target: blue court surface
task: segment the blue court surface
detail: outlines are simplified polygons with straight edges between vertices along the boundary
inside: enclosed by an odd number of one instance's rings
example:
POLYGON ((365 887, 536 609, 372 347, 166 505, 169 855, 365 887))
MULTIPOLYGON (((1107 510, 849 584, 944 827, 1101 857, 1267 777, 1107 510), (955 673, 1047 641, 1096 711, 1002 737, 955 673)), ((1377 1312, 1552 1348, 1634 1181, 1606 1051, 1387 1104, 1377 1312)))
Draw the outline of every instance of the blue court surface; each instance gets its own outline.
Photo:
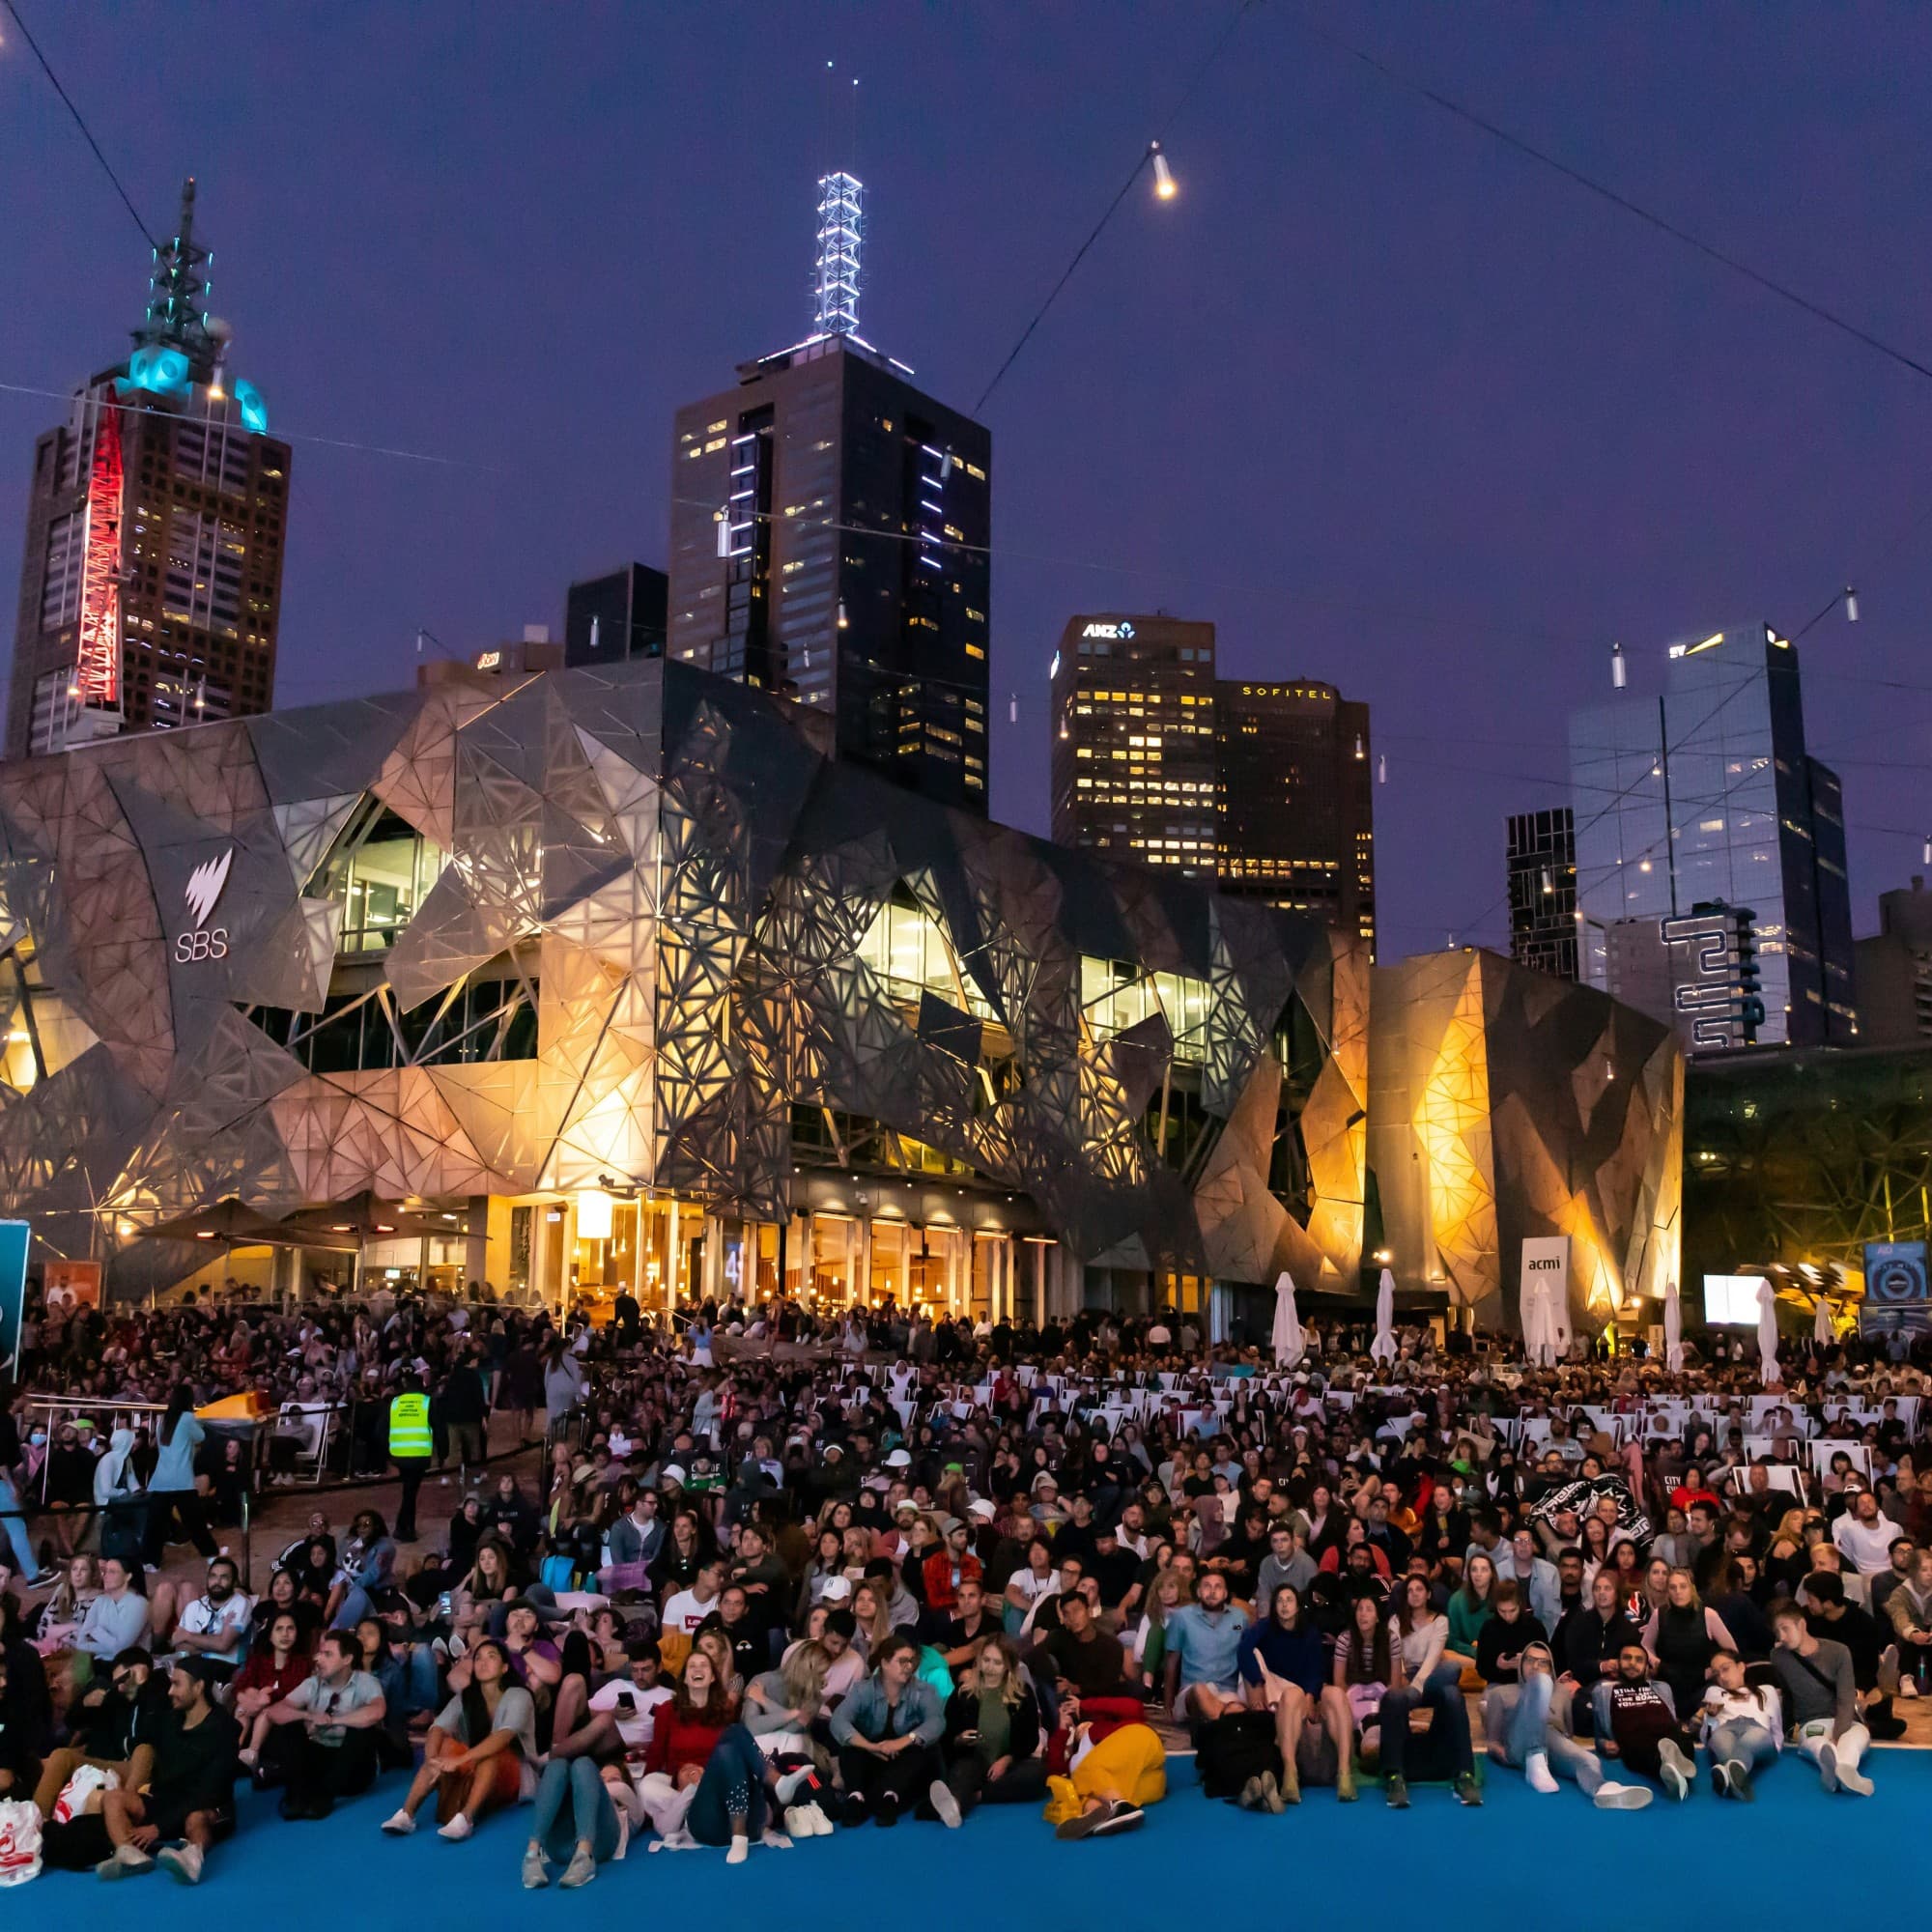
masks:
POLYGON ((981 1808, 957 1833, 912 1821, 803 1841, 788 1853, 753 1848, 746 1865, 727 1870, 721 1851, 649 1854, 644 1841, 580 1893, 519 1889, 526 1812, 493 1817, 467 1845, 444 1844, 427 1827, 406 1841, 384 1838, 377 1828, 403 1786, 399 1774, 323 1823, 283 1824, 270 1798, 245 1797, 239 1833, 215 1852, 200 1889, 182 1888, 159 1872, 108 1887, 90 1876, 52 1873, 7 1896, 18 1918, 71 1911, 135 1913, 145 1932, 204 1932, 210 1913, 288 1932, 339 1928, 349 1915, 428 1926, 498 1925, 510 1915, 547 1925, 599 1922, 619 1912, 688 1925, 714 1922, 851 1927, 855 1915, 955 1922, 996 1912, 1035 1924, 1159 1924, 1171 1913, 1418 1916, 1435 1932, 1495 1927, 1499 1917, 1541 1918, 1583 1884, 1635 1899, 1666 1898, 1681 1920, 1782 1923, 1803 1907, 1794 1873, 1855 1870, 1861 1919, 1881 1923, 1917 1906, 1923 1885, 1909 1848, 1932 1804, 1932 1752, 1889 1749, 1866 1760, 1879 1788, 1869 1801, 1821 1792, 1813 1770, 1795 1757, 1765 1772, 1753 1805, 1716 1800, 1700 1757, 1699 1789, 1682 1807, 1662 1798, 1640 1813, 1598 1812, 1568 1787, 1552 1798, 1531 1794, 1516 1775, 1490 1768, 1485 1806, 1465 1811, 1444 1787, 1416 1787, 1407 1814, 1388 1813, 1375 1784, 1350 1807, 1317 1790, 1279 1817, 1250 1814, 1200 1795, 1190 1759, 1170 1761, 1171 1793, 1137 1833, 1098 1842, 1060 1844, 1033 1809, 981 1808))

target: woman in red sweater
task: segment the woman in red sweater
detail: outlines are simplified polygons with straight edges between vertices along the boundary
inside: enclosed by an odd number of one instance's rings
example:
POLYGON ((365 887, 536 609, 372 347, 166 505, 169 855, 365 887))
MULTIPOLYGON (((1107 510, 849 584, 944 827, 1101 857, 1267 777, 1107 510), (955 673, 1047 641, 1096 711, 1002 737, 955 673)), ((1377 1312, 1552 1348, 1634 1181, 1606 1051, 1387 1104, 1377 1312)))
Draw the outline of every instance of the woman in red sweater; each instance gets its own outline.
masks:
POLYGON ((705 1651, 693 1651, 668 1703, 659 1706, 639 1794, 659 1833, 668 1838, 682 1827, 685 1812, 721 1736, 737 1718, 736 1708, 718 1678, 714 1664, 705 1651))
POLYGON ((265 1643, 255 1648, 233 1678, 234 1713, 243 1731, 246 1746, 239 1753, 240 1761, 251 1774, 255 1770, 262 1742, 270 1727, 266 1716, 270 1707, 285 1699, 312 1673, 312 1660, 301 1648, 299 1620, 292 1609, 278 1611, 269 1625, 265 1643))

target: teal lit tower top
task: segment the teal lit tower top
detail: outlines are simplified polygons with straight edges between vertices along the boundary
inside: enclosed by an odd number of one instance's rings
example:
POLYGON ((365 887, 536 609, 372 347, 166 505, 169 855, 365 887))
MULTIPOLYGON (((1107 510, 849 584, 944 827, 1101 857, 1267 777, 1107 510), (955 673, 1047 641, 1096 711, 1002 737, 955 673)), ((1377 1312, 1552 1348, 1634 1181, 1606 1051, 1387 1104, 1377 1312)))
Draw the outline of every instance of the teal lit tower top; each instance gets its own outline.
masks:
POLYGON ((178 231, 155 255, 145 322, 132 335, 138 349, 176 349, 187 356, 189 381, 203 384, 213 380, 223 345, 221 337, 212 329, 204 302, 212 289, 204 271, 212 260, 211 252, 195 243, 192 228, 197 183, 191 176, 183 183, 178 231))

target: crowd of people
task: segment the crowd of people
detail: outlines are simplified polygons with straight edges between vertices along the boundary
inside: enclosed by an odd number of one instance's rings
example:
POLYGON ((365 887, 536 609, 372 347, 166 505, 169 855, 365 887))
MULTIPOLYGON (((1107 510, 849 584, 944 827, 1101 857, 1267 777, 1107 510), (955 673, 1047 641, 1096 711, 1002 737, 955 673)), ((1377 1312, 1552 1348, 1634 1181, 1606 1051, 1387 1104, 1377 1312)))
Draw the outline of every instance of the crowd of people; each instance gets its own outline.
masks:
POLYGON ((839 1830, 963 1826, 983 1804, 1028 1805, 1068 1842, 1133 1831, 1167 1794, 1169 1754, 1191 1748, 1203 1792, 1267 1814, 1322 1790, 1406 1809, 1418 1786, 1476 1807, 1492 1774, 1621 1811, 1707 1790, 1736 1803, 1791 1755, 1832 1795, 1871 1793, 1870 1742, 1901 1735, 1908 1701, 1932 1692, 1932 1444, 1922 1364, 1844 1345, 1801 1353, 1768 1393, 1747 1357, 1671 1375, 1648 1357, 1588 1353, 1553 1367, 1411 1330, 1391 1363, 1338 1325, 1289 1374, 1251 1350, 1209 1347, 1192 1319, 1087 1316, 1041 1330, 876 1312, 825 1320, 786 1304, 696 1309, 667 1329, 624 1298, 601 1327, 474 1298, 277 1311, 226 1304, 37 1321, 1 1414, 0 1809, 46 1867, 199 1881, 258 1786, 291 1823, 323 1817, 388 1781, 369 1829, 516 1847, 525 1886, 582 1887, 639 1837, 654 1851, 716 1847, 729 1862, 839 1830), (247 1387, 360 1401, 403 1486, 398 1521, 332 1488, 288 1546, 248 1565, 219 1547, 223 1485, 258 1486, 273 1472, 195 1410, 247 1387), (416 1490, 437 1467, 465 1483, 449 1520, 418 1534, 416 1490), (192 1580, 168 1571, 176 1545, 197 1549, 192 1580))

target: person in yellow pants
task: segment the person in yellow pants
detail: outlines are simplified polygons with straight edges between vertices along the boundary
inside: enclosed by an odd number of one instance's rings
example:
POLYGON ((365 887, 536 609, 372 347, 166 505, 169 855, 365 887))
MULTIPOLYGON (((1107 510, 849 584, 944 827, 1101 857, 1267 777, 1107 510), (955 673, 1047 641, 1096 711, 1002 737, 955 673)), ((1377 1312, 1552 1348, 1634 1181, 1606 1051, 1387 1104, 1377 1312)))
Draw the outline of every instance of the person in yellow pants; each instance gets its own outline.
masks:
POLYGON ((1147 1806, 1166 1796, 1165 1752, 1158 1735, 1146 1722, 1138 1699, 1123 1697, 1065 1698, 1047 1755, 1049 1798, 1043 1815, 1062 1840, 1109 1835, 1139 1828, 1147 1806))

